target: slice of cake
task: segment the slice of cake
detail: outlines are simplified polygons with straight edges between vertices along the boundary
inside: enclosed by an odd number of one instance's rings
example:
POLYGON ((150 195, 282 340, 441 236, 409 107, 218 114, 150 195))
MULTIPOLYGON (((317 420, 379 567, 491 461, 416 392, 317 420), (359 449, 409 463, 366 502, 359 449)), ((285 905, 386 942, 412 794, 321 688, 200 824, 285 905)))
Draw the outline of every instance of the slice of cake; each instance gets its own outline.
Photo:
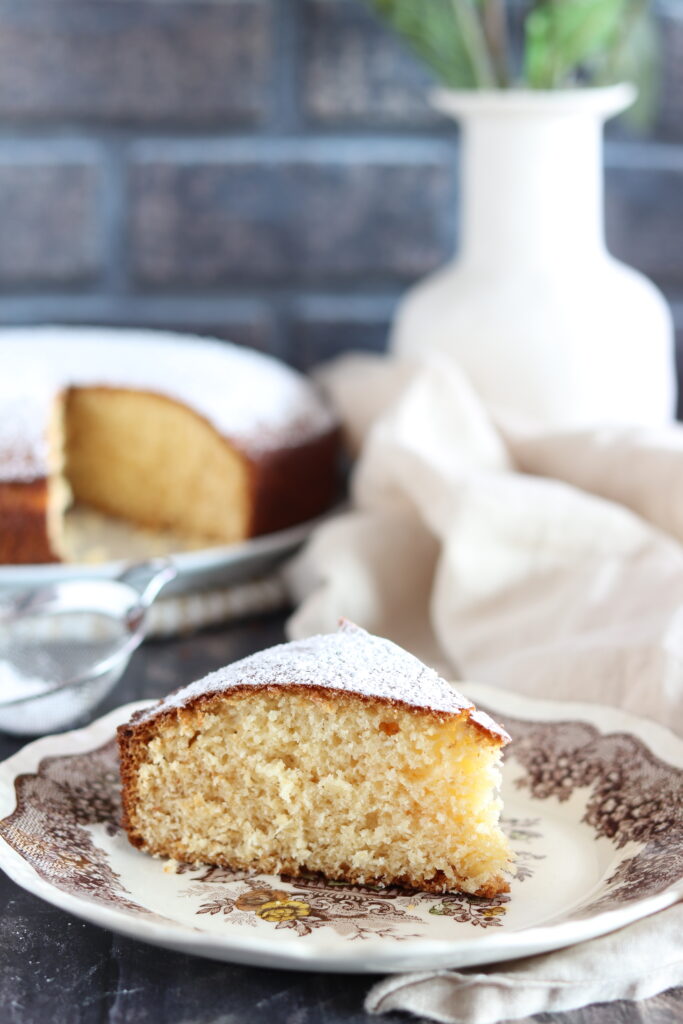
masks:
POLYGON ((211 674, 172 695, 119 728, 124 822, 131 843, 152 854, 181 861, 273 873, 321 872, 331 880, 413 887, 433 892, 456 890, 487 897, 509 889, 503 873, 512 856, 499 822, 500 755, 508 734, 434 672, 401 648, 345 621, 337 632, 273 647, 211 674))

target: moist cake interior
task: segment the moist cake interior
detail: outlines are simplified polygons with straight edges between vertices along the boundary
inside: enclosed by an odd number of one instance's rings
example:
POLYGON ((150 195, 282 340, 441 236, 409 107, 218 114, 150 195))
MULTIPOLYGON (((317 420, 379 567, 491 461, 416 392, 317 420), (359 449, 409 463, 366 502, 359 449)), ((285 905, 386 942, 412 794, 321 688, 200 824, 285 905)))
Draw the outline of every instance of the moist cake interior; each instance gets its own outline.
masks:
POLYGON ((191 863, 210 863, 267 872, 323 872, 328 878, 365 882, 387 881, 439 892, 455 889, 488 896, 509 888, 503 873, 512 855, 499 825, 500 802, 497 796, 501 738, 462 715, 443 716, 346 692, 328 693, 288 687, 217 695, 207 702, 161 715, 155 724, 137 726, 146 742, 131 742, 124 771, 127 826, 131 840, 149 852, 191 863))
MULTIPOLYGON (((248 532, 248 472, 245 459, 200 416, 172 399, 144 392, 109 388, 70 388, 61 404, 63 420, 60 432, 63 442, 63 474, 73 497, 106 513, 152 528, 173 530, 186 536, 205 538, 227 543, 242 539, 248 532)), ((59 474, 54 475, 54 486, 60 488, 59 474)))

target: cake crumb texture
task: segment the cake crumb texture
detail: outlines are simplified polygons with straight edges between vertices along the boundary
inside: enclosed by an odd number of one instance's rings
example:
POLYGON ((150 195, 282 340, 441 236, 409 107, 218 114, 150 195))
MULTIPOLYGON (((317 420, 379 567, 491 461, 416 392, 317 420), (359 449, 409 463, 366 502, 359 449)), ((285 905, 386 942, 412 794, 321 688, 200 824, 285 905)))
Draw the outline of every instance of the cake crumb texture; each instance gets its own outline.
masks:
MULTIPOLYGON (((188 688, 119 729, 124 787, 124 823, 133 844, 154 855, 190 863, 202 863, 267 873, 321 872, 329 879, 371 884, 395 884, 436 892, 458 890, 487 897, 508 889, 505 873, 512 856, 499 823, 500 754, 506 735, 493 721, 490 730, 477 721, 474 707, 434 674, 452 694, 453 708, 445 712, 405 698, 405 680, 391 699, 391 657, 380 693, 301 683, 296 671, 261 676, 258 685, 239 685, 239 673, 221 688, 188 688)), ((376 659, 375 638, 349 625, 326 639, 333 651, 341 636, 376 659)), ((420 666, 418 660, 391 644, 401 655, 420 666)), ((327 667, 323 658, 319 667, 321 684, 327 667)))

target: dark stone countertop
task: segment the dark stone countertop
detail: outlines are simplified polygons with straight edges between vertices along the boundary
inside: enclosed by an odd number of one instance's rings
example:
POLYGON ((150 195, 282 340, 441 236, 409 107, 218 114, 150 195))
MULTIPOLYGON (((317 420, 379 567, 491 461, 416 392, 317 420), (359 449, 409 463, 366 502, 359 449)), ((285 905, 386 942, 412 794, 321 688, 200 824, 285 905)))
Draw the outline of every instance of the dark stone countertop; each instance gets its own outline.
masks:
MULTIPOLYGON (((359 1024, 372 1020, 363 1010, 363 999, 374 977, 291 972, 238 966, 182 955, 127 939, 81 921, 23 891, 0 874, 0 1024, 250 1024, 268 1019, 279 1024, 359 1024)), ((120 686, 97 714, 131 700, 159 696, 224 664, 283 639, 283 618, 270 616, 178 639, 149 643, 136 653, 120 686)), ((675 990, 644 1002, 606 1004, 564 1014, 546 1014, 533 1019, 546 1024, 665 1024, 683 1020, 683 990, 675 990)), ((23 742, 0 736, 0 759, 12 755, 23 742)), ((402 1015, 389 1015, 387 1021, 408 1020, 402 1015)))

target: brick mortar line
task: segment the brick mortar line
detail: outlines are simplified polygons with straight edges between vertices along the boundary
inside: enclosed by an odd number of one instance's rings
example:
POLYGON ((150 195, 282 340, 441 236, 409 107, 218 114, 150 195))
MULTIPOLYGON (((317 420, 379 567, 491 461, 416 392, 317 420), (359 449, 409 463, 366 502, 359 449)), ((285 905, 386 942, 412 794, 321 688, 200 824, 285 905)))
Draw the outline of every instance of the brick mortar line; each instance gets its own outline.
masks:
POLYGON ((301 161, 314 163, 332 161, 372 164, 393 161, 397 163, 413 163, 438 155, 452 160, 456 147, 454 141, 437 138, 407 138, 396 136, 371 139, 351 135, 342 137, 316 136, 292 136, 283 137, 243 137, 190 139, 182 137, 139 138, 131 144, 131 159, 136 162, 168 158, 178 162, 231 163, 245 162, 272 163, 301 161))
MULTIPOLYGON (((10 314, 19 307, 32 307, 35 312, 47 312, 51 308, 79 306, 82 314, 159 316, 159 318, 188 315, 193 319, 213 320, 229 312, 244 321, 268 314, 277 302, 286 302, 293 313, 316 317, 343 316, 345 311, 358 315, 381 316, 390 311, 406 292, 408 286, 398 285, 394 288, 378 288, 363 293, 353 289, 280 288, 269 290, 246 288, 239 294, 222 294, 144 295, 132 293, 126 296, 126 305, 122 308, 119 296, 109 292, 64 291, 51 293, 31 291, 0 294, 0 314, 10 314)), ((683 323, 683 294, 676 291, 666 297, 675 317, 683 323)))
MULTIPOLYGON (((444 119, 442 123, 392 123, 373 121, 371 114, 364 124, 361 119, 338 120, 337 124, 311 118, 300 110, 300 116, 288 123, 279 118, 263 120, 252 124, 236 121, 217 122, 212 120, 191 122, 109 123, 104 120, 88 120, 30 119, 23 122, 0 120, 0 144, 7 141, 15 144, 50 141, 54 143, 76 140, 86 143, 116 139, 131 142, 143 140, 203 142, 218 141, 284 142, 291 140, 305 142, 356 139, 365 143, 395 140, 452 142, 460 136, 457 122, 444 119)), ((678 137, 667 134, 637 137, 626 137, 608 132, 604 137, 606 148, 630 150, 652 149, 664 153, 683 148, 683 132, 678 137)))
POLYGON ((272 74, 268 112, 255 128, 262 134, 275 135, 291 133, 302 129, 302 116, 298 85, 298 73, 301 61, 303 23, 302 18, 302 6, 299 0, 277 0, 271 11, 273 20, 270 42, 272 48, 271 57, 272 74))
POLYGON ((153 136, 143 135, 54 137, 38 135, 30 137, 0 136, 0 165, 46 165, 81 164, 96 165, 117 148, 125 149, 130 163, 168 158, 179 162, 230 163, 244 162, 277 163, 302 161, 306 162, 379 163, 391 161, 402 164, 415 163, 438 156, 452 160, 457 150, 456 139, 390 136, 369 139, 361 136, 292 136, 153 136))
POLYGON ((126 296, 130 287, 130 249, 128 235, 128 223, 129 199, 127 180, 128 163, 126 145, 118 142, 111 141, 103 147, 102 165, 102 187, 103 197, 99 208, 100 222, 104 251, 103 286, 107 294, 114 296, 126 296))
POLYGON ((457 124, 444 119, 443 125, 410 123, 400 124, 357 120, 341 121, 335 124, 302 116, 298 123, 287 125, 266 119, 250 124, 244 121, 221 121, 197 119, 194 123, 184 121, 109 123, 104 119, 28 119, 22 122, 0 119, 0 140, 7 138, 19 140, 36 136, 56 139, 73 137, 86 138, 120 138, 132 140, 138 137, 163 138, 176 136, 191 139, 242 137, 250 139, 301 137, 307 139, 319 137, 342 138, 350 134, 366 140, 374 138, 389 138, 399 135, 408 139, 437 138, 447 140, 458 134, 457 124))
POLYGON ((641 140, 627 141, 607 139, 605 146, 605 166, 609 169, 631 168, 635 169, 683 172, 683 143, 641 140))
MULTIPOLYGON (((418 162, 422 158, 438 155, 452 160, 458 152, 457 135, 404 135, 397 133, 368 137, 358 133, 272 136, 246 135, 155 135, 127 132, 114 135, 106 133, 68 136, 47 134, 21 135, 0 135, 0 165, 43 164, 96 164, 118 148, 125 149, 129 163, 143 162, 164 156, 182 162, 278 162, 302 160, 306 162, 327 161, 379 163, 391 160, 401 163, 418 162)), ((609 169, 635 169, 683 172, 683 143, 642 140, 635 141, 607 140, 605 147, 605 166, 609 169)))
POLYGON ((347 306, 373 314, 394 304, 407 289, 404 285, 360 292, 351 287, 344 289, 326 289, 281 287, 272 289, 244 288, 239 293, 207 294, 149 294, 131 293, 126 296, 126 305, 122 308, 119 296, 107 291, 70 291, 50 292, 20 291, 0 293, 0 311, 10 312, 14 307, 31 306, 38 312, 60 307, 74 307, 79 304, 83 312, 98 312, 113 315, 121 313, 163 317, 167 315, 189 313, 196 318, 214 319, 229 309, 244 320, 266 313, 278 300, 296 304, 297 308, 306 311, 342 312, 347 306))
POLYGON ((30 139, 20 136, 0 138, 0 165, 70 165, 68 164, 96 166, 103 156, 107 141, 83 137, 57 138, 38 136, 30 139))
POLYGON ((289 329, 291 318, 289 307, 289 301, 287 297, 277 297, 269 303, 270 317, 270 326, 271 342, 280 356, 288 363, 293 363, 295 355, 292 343, 292 339, 289 329))

